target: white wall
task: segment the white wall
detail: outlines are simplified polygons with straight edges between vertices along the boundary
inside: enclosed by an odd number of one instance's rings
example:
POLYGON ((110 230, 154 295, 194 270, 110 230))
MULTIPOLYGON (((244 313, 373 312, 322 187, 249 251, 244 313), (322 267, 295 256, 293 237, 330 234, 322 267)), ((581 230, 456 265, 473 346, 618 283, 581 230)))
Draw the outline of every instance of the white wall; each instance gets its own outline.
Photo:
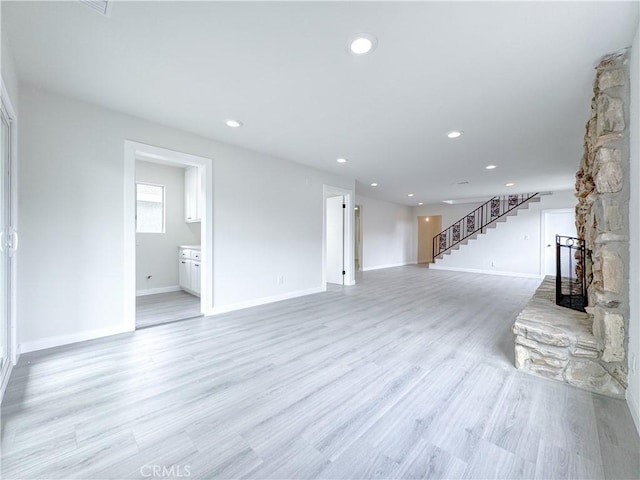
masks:
POLYGON ((20 180, 21 262, 18 279, 20 320, 19 339, 24 351, 126 330, 129 326, 123 321, 124 245, 124 140, 128 139, 213 159, 213 295, 215 307, 237 308, 253 303, 322 290, 322 267, 323 183, 353 191, 355 182, 297 164, 234 147, 21 84, 20 90, 21 124, 19 141, 21 169, 20 180), (278 276, 284 277, 284 284, 278 284, 278 276))
POLYGON ((640 25, 632 45, 630 68, 631 89, 630 106, 630 205, 630 310, 628 351, 629 355, 629 369, 627 395, 627 401, 638 431, 640 432, 640 373, 638 369, 640 360, 640 146, 639 142, 640 134, 640 116, 639 112, 640 98, 640 70, 639 66, 640 48, 640 25))
POLYGON ((363 254, 362 263, 364 271, 369 270, 416 263, 417 253, 417 242, 415 220, 412 207, 369 198, 358 195, 356 199, 356 204, 361 206, 363 254))
POLYGON ((483 203, 474 203, 454 204, 452 205, 441 202, 434 204, 430 204, 414 207, 414 211, 416 218, 419 216, 442 215, 442 229, 444 230, 478 207, 483 203))
MULTIPOLYGON (((496 228, 488 229, 486 234, 480 235, 466 245, 439 260, 430 268, 441 269, 447 269, 532 277, 541 277, 541 247, 542 243, 541 234, 542 211, 546 209, 574 208, 577 201, 572 191, 563 191, 541 197, 541 202, 529 204, 528 209, 519 211, 517 216, 509 217, 505 223, 498 223, 496 228)), ((472 204, 455 221, 459 219, 474 208, 472 204)), ((443 220, 443 228, 448 227, 450 222, 445 224, 443 220)))
POLYGON ((200 223, 186 223, 184 205, 185 200, 184 183, 185 169, 143 161, 136 161, 136 181, 146 183, 161 185, 165 186, 165 233, 136 233, 136 290, 139 294, 149 290, 161 288, 178 286, 178 245, 187 245, 200 244, 200 223), (147 275, 151 275, 151 279, 147 279, 147 275))

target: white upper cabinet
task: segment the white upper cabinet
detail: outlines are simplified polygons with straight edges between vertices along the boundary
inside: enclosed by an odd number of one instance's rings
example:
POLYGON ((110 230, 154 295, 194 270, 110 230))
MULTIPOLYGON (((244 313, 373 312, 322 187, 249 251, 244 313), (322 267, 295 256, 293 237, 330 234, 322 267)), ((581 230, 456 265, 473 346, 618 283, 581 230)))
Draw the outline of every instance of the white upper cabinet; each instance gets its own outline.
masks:
POLYGON ((202 205, 201 190, 201 181, 200 172, 198 167, 185 167, 185 220, 187 223, 200 222, 201 220, 202 205))

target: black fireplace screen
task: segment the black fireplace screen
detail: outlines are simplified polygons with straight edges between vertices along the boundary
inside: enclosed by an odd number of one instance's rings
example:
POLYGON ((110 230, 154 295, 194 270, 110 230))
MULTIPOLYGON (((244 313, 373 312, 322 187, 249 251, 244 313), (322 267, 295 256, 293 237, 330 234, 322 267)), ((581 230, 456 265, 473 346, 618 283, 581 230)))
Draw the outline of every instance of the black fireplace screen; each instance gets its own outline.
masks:
POLYGON ((562 306, 576 310, 584 311, 587 304, 586 266, 586 250, 584 241, 578 238, 556 235, 556 304, 562 306))

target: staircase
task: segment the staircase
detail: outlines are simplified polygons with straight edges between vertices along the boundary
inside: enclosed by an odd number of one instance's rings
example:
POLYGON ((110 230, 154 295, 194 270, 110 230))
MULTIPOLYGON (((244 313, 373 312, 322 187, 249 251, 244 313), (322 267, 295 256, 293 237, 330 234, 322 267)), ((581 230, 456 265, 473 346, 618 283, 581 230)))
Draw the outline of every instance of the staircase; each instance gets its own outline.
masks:
POLYGON ((519 210, 528 208, 529 203, 540 202, 540 192, 535 193, 515 194, 494 197, 472 211, 440 233, 433 237, 433 261, 440 259, 484 233, 490 228, 495 228, 499 222, 505 222, 509 216, 517 215, 519 210))

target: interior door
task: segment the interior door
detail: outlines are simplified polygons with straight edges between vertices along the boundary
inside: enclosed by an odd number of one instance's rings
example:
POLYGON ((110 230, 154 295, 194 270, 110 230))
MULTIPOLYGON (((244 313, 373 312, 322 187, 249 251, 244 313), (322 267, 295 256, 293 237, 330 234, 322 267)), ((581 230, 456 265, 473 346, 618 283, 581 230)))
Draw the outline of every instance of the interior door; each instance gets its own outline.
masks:
POLYGON ((10 201, 11 197, 10 190, 11 128, 10 120, 4 105, 1 105, 0 112, 1 121, 0 148, 1 152, 0 167, 0 376, 0 386, 4 385, 9 368, 11 351, 10 346, 10 294, 11 290, 10 279, 10 250, 12 246, 12 239, 10 227, 10 201))
POLYGON ((345 201, 343 196, 326 198, 326 237, 325 241, 326 249, 326 282, 331 283, 344 285, 344 230, 345 212, 344 203, 345 201))
POLYGON ((544 212, 544 275, 549 275, 556 276, 556 235, 575 237, 577 236, 575 224, 575 212, 571 209, 561 209, 557 210, 548 210, 544 212))

